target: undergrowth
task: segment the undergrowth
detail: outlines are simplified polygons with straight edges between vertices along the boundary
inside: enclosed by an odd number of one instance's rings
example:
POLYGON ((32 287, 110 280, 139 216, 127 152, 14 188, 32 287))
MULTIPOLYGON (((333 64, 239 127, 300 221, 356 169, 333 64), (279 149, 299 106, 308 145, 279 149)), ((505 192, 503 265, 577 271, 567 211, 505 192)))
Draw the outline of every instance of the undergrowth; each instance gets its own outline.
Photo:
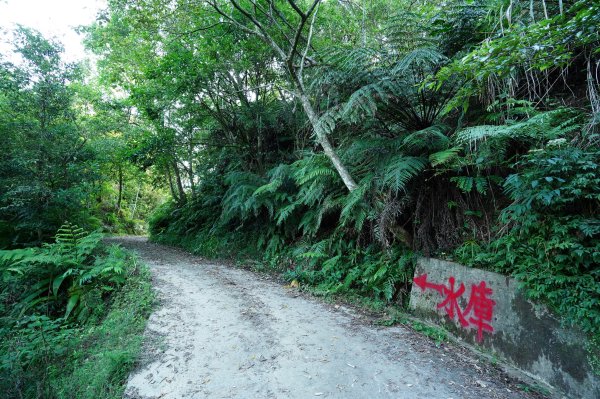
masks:
POLYGON ((455 252, 461 262, 512 275, 521 281, 530 297, 548 303, 567 323, 578 326, 587 333, 599 335, 600 317, 600 220, 598 216, 600 197, 600 152, 596 147, 585 150, 557 146, 533 151, 517 163, 517 173, 510 175, 504 183, 505 191, 513 202, 503 210, 500 216, 501 230, 497 239, 486 245, 471 243, 465 244, 455 252))
POLYGON ((313 294, 320 296, 340 296, 353 297, 357 300, 369 302, 369 307, 381 307, 391 304, 403 306, 407 304, 410 284, 414 270, 415 255, 410 251, 396 249, 381 253, 375 246, 364 248, 354 247, 350 244, 334 240, 324 240, 311 245, 300 243, 283 248, 276 253, 261 251, 262 247, 255 236, 239 233, 230 233, 221 238, 222 242, 216 244, 215 236, 200 232, 193 236, 181 237, 165 233, 152 237, 155 242, 182 247, 197 255, 209 258, 225 258, 254 265, 254 269, 278 274, 288 283, 294 281, 310 289, 313 294), (328 253, 334 254, 331 258, 328 253))
POLYGON ((498 271, 521 281, 529 297, 549 305, 568 324, 578 326, 594 339, 600 334, 600 199, 598 121, 598 60, 597 7, 578 0, 565 9, 549 11, 532 3, 530 9, 507 9, 500 3, 467 2, 459 7, 470 12, 456 14, 453 7, 439 9, 441 19, 420 18, 420 34, 413 36, 396 26, 401 19, 405 25, 410 18, 391 19, 380 27, 385 39, 370 47, 328 47, 322 64, 306 77, 306 94, 313 103, 319 121, 285 118, 300 104, 281 96, 253 104, 250 113, 234 99, 225 115, 240 115, 239 121, 207 123, 204 139, 212 144, 202 148, 191 189, 160 209, 150 221, 150 235, 156 241, 182 246, 202 256, 250 258, 321 295, 356 295, 383 303, 406 306, 414 269, 414 258, 419 255, 451 258, 464 264, 498 271), (329 152, 308 140, 306 125, 310 133, 329 137, 338 160, 332 163, 329 152), (340 164, 355 184, 340 178, 340 164), (470 28, 464 31, 454 29, 457 22, 470 28), (231 138, 227 145, 218 145, 228 134, 231 138), (548 37, 548 23, 555 27, 548 37))
POLYGON ((133 255, 117 246, 107 246, 102 243, 102 236, 96 233, 88 234, 75 226, 65 224, 56 236, 56 244, 46 244, 43 248, 0 252, 2 280, 0 284, 0 389, 6 398, 122 398, 125 379, 132 368, 141 348, 141 338, 153 300, 149 272, 133 255))

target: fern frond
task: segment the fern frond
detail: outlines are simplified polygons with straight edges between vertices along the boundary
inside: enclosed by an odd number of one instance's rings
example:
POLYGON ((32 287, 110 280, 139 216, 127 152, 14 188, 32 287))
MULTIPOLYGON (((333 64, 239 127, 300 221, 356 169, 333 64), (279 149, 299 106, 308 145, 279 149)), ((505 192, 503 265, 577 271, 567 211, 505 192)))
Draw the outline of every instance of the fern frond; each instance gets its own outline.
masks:
POLYGON ((303 170, 302 173, 298 173, 294 176, 296 179, 296 183, 300 186, 304 185, 307 183, 320 178, 326 177, 333 178, 337 176, 336 172, 330 167, 324 166, 318 166, 309 170, 303 170))
POLYGON ((429 127, 412 133, 408 135, 403 139, 402 144, 403 148, 410 152, 421 151, 425 150, 428 151, 434 151, 444 149, 448 147, 450 140, 447 135, 448 127, 443 125, 434 125, 429 127))
POLYGON ((283 183, 284 182, 280 179, 276 178, 271 181, 270 182, 259 187, 254 191, 253 196, 258 196, 264 193, 272 193, 276 191, 283 183))
POLYGON ((560 138, 577 129, 582 128, 582 120, 580 115, 573 115, 573 110, 559 109, 538 114, 526 120, 509 124, 497 126, 493 125, 483 125, 466 128, 456 133, 455 138, 457 143, 462 144, 475 145, 479 142, 488 140, 511 139, 521 141, 530 141, 548 140, 560 138))
POLYGON ((369 174, 361 180, 357 188, 351 192, 347 194, 342 203, 341 202, 342 208, 340 215, 340 226, 344 227, 353 223, 354 227, 357 231, 361 231, 366 220, 373 218, 373 209, 367 204, 367 195, 373 188, 375 181, 375 174, 369 174))
POLYGON ((300 255, 300 257, 305 258, 323 258, 328 256, 327 253, 326 248, 328 244, 328 240, 322 240, 312 245, 308 251, 300 255))
POLYGON ((330 109, 318 118, 316 129, 322 133, 320 134, 329 135, 335 130, 336 124, 340 116, 336 108, 335 107, 330 109))
POLYGON ((452 177, 449 181, 456 183, 457 187, 462 191, 466 193, 470 193, 474 187, 478 193, 482 194, 486 193, 489 185, 488 180, 484 177, 478 176, 474 177, 468 176, 460 176, 456 177, 452 177))
POLYGON ((406 189, 406 185, 409 180, 419 175, 425 168, 427 164, 427 160, 420 157, 411 157, 400 155, 392 158, 384 172, 383 183, 395 191, 402 191, 406 189))
POLYGON ((434 153, 429 155, 429 160, 434 168, 435 167, 446 163, 456 158, 458 154, 462 149, 461 147, 453 147, 448 149, 434 153))
POLYGON ((276 223, 278 226, 285 222, 300 204, 298 202, 294 202, 282 208, 277 212, 276 217, 276 223))
POLYGON ((441 53, 434 47, 421 47, 413 50, 406 54, 394 67, 390 72, 394 75, 402 75, 407 73, 416 65, 423 66, 427 68, 447 62, 448 58, 441 53))

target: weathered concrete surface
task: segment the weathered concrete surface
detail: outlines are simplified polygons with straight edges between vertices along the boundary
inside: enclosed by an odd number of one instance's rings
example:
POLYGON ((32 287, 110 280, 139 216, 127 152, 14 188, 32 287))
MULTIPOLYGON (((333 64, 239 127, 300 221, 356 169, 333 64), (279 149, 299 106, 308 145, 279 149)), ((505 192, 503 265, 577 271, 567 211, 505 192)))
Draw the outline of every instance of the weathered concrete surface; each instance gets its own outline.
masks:
POLYGON ((418 316, 442 326, 465 341, 507 361, 528 374, 546 383, 573 398, 600 399, 600 378, 591 371, 585 348, 586 339, 584 335, 576 331, 562 328, 559 322, 544 306, 536 304, 526 299, 515 280, 499 274, 463 266, 455 263, 422 257, 418 262, 415 275, 420 285, 414 284, 411 294, 411 307, 418 316), (483 331, 481 343, 477 338, 477 329, 469 319, 475 316, 473 307, 463 320, 470 321, 466 328, 459 323, 458 310, 467 310, 469 300, 474 285, 478 285, 483 281, 492 291, 490 297, 495 303, 490 323, 494 332, 483 331), (449 293, 432 284, 443 284, 449 288, 449 277, 455 277, 454 292, 464 283, 465 291, 458 300, 459 309, 454 308, 454 321, 450 318, 447 306, 440 306, 449 293))

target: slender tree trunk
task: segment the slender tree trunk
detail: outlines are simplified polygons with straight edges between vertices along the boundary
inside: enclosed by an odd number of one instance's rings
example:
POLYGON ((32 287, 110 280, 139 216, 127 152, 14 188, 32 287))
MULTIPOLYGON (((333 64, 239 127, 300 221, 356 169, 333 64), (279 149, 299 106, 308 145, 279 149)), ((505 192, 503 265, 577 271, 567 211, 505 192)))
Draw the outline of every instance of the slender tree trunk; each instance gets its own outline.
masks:
POLYGON ((299 98, 313 128, 318 142, 321 146, 325 154, 331 161, 342 180, 349 191, 354 191, 357 187, 357 185, 353 178, 335 151, 325 132, 324 132, 319 123, 319 119, 307 95, 299 87, 295 96, 299 98))
POLYGON ((166 168, 167 172, 168 182, 169 180, 169 185, 172 197, 177 202, 179 202, 179 199, 173 185, 172 175, 170 171, 170 166, 167 164, 166 168))
POLYGON ((188 160, 189 164, 188 169, 188 173, 192 195, 193 198, 195 194, 194 170, 193 169, 193 156, 194 152, 193 151, 194 147, 193 140, 193 131, 190 135, 189 145, 188 152, 188 160))
POLYGON ((545 19, 548 19, 549 17, 546 5, 545 0, 542 0, 543 12, 544 10, 545 19))
POLYGON ((562 16, 564 12, 563 1, 561 0, 558 1, 559 5, 559 11, 562 16))
POLYGON ((529 11, 532 23, 533 22, 535 22, 534 5, 534 0, 530 0, 530 7, 529 11))
POLYGON ((137 209, 137 205, 141 188, 141 183, 140 183, 137 190, 135 199, 133 205, 131 215, 131 219, 135 219, 135 214, 137 209))
POLYGON ((176 161, 173 161, 173 167, 176 179, 177 187, 179 194, 179 202, 184 203, 186 198, 184 189, 181 178, 181 175, 176 161))
POLYGON ((123 187, 123 174, 122 165, 118 165, 118 196, 117 203, 115 208, 118 213, 120 212, 121 208, 122 201, 123 187))
POLYGON ((362 45, 365 49, 366 48, 367 42, 366 23, 366 5, 363 5, 362 8, 362 45))

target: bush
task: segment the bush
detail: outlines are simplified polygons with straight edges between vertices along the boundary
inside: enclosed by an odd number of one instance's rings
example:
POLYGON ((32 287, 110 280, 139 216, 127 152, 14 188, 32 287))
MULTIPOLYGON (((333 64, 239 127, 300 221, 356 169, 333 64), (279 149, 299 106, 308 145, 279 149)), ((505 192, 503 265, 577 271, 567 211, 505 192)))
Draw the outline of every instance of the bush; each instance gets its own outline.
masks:
POLYGON ((577 325, 590 334, 600 334, 600 221, 598 217, 600 209, 600 150, 593 148, 586 150, 570 147, 552 147, 531 152, 515 166, 520 171, 508 177, 504 185, 507 194, 514 203, 502 210, 503 234, 488 246, 478 249, 482 251, 468 257, 469 252, 464 246, 457 254, 465 262, 491 268, 503 273, 510 274, 523 282, 530 297, 544 300, 569 323, 577 325))
POLYGON ((19 315, 36 312, 43 310, 53 315, 69 318, 72 314, 81 321, 89 317, 100 304, 101 297, 123 283, 127 255, 122 249, 116 246, 101 248, 102 235, 98 233, 87 234, 79 227, 66 223, 57 231, 55 243, 47 244, 40 248, 32 248, 0 252, 0 264, 7 285, 6 289, 17 289, 24 293, 15 305, 19 315))
POLYGON ((65 224, 56 236, 56 242, 40 248, 0 252, 0 270, 2 278, 0 285, 0 389, 7 398, 121 398, 123 384, 134 363, 141 346, 141 338, 153 299, 148 271, 130 254, 118 246, 106 246, 101 243, 102 236, 96 233, 88 234, 75 226, 65 224))

